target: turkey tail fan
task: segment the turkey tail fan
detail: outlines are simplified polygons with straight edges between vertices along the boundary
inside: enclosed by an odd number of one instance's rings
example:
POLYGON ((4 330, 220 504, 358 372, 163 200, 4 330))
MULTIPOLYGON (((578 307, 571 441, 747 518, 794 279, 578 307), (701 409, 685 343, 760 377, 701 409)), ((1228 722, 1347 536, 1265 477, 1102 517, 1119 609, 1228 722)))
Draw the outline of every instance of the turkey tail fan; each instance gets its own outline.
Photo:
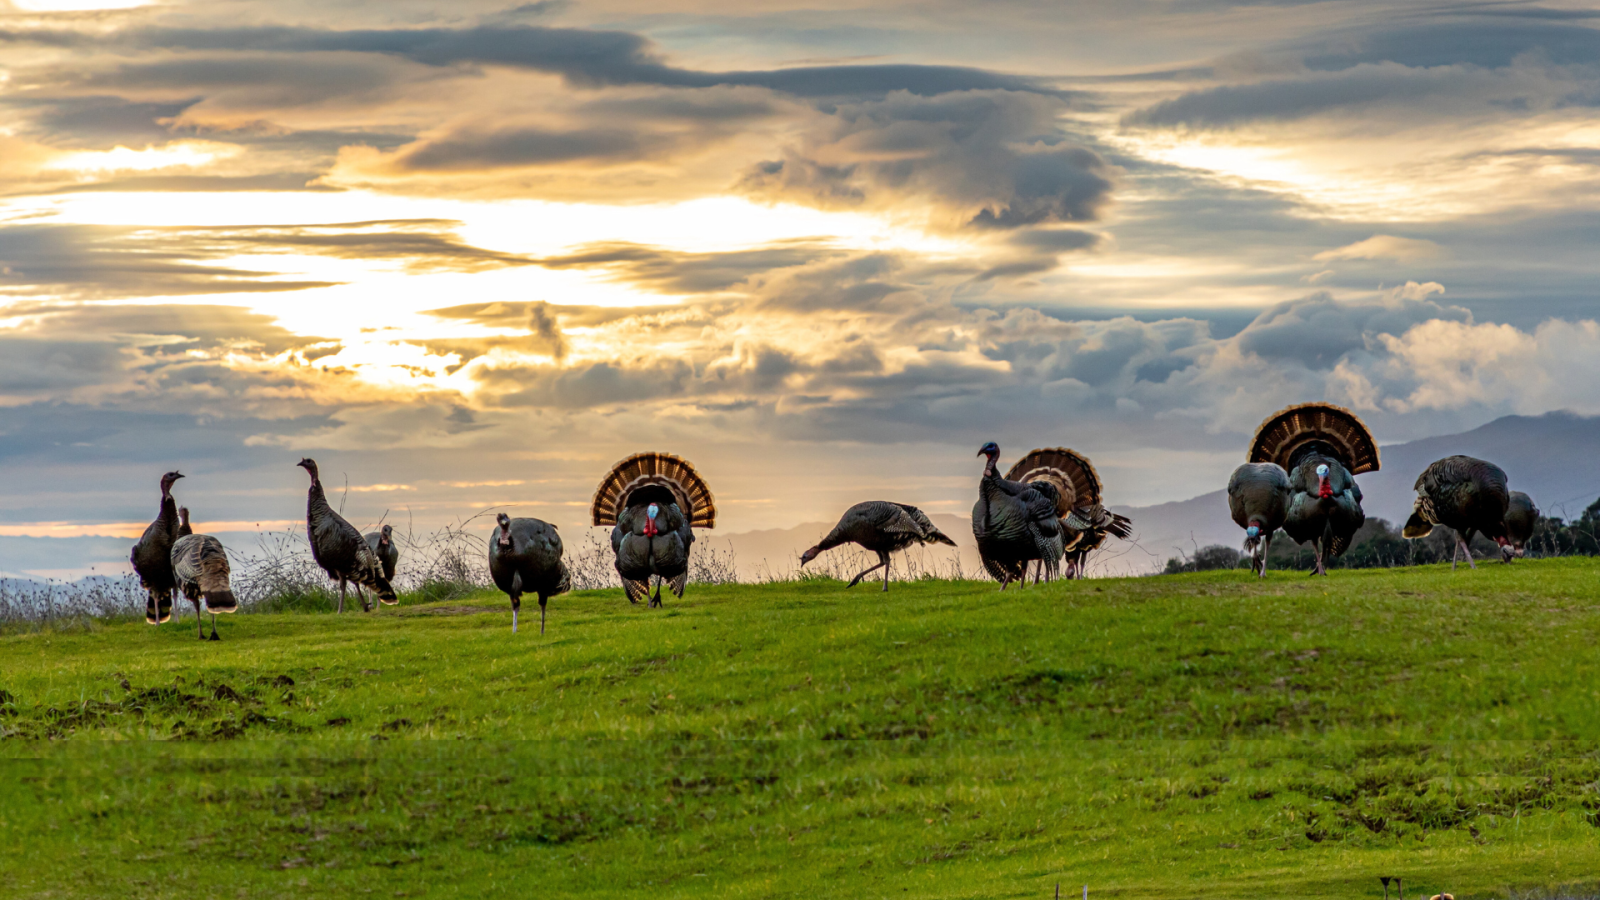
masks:
POLYGON ((628 601, 635 603, 640 599, 648 596, 650 592, 650 587, 647 581, 643 581, 623 578, 622 582, 628 601))
POLYGON ((1339 460, 1352 475, 1378 471, 1380 467, 1379 449, 1369 430, 1353 412, 1332 404, 1319 402, 1291 406, 1270 416, 1261 423, 1251 444, 1248 462, 1273 462, 1290 472, 1306 451, 1319 450, 1339 460))
POLYGON ((668 586, 674 595, 681 598, 689 577, 687 569, 668 582, 668 586))
POLYGON ((645 452, 630 456, 613 466, 597 488, 591 504, 592 524, 598 526, 615 525, 619 514, 629 506, 629 498, 641 490, 654 487, 668 491, 681 510, 689 517, 691 528, 704 529, 714 528, 716 512, 713 495, 707 483, 687 460, 667 453, 645 452))
POLYGON ((1021 482, 1047 481, 1056 487, 1058 492, 1058 512, 1065 516, 1071 509, 1090 507, 1101 503, 1101 482, 1093 466, 1086 457, 1067 448, 1044 448, 1031 451, 1016 462, 1007 473, 1006 480, 1021 482))
POLYGON ((1132 536, 1131 520, 1129 517, 1109 512, 1109 521, 1105 526, 1105 530, 1115 537, 1126 540, 1132 536))

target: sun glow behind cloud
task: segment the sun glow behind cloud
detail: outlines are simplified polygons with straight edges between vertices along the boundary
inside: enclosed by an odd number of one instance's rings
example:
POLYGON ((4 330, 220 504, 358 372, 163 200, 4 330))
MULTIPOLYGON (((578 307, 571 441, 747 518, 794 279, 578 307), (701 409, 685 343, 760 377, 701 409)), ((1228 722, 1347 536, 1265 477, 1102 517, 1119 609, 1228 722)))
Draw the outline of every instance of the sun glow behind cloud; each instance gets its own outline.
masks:
POLYGON ((236 145, 205 141, 179 141, 158 147, 152 145, 139 150, 120 145, 106 151, 76 151, 54 157, 45 168, 75 171, 86 175, 112 172, 150 172, 180 167, 195 168, 235 156, 243 151, 236 145))

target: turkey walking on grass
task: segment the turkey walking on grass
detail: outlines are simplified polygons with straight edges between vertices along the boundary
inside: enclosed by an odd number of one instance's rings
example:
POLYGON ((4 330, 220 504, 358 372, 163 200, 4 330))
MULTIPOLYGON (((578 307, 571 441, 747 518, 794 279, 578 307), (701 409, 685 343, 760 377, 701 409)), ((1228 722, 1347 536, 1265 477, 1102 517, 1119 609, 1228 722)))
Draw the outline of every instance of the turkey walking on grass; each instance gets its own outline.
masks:
POLYGON ((1503 562, 1509 562, 1514 558, 1524 557, 1527 542, 1531 539, 1540 517, 1540 511, 1527 493, 1514 491, 1509 494, 1509 500, 1505 519, 1507 543, 1501 545, 1503 562))
POLYGON ((555 526, 535 518, 511 518, 505 512, 497 516, 498 525, 489 542, 489 570, 495 585, 511 599, 513 633, 517 632, 517 620, 522 595, 529 592, 537 595, 541 613, 540 634, 544 634, 547 599, 570 590, 569 572, 563 561, 563 544, 555 526))
POLYGON ((1064 550, 1064 574, 1068 579, 1083 578, 1089 553, 1101 547, 1109 535, 1126 540, 1131 536, 1131 519, 1111 512, 1103 506, 1101 483, 1093 466, 1085 456, 1067 448, 1044 448, 1031 451, 1011 467, 1004 480, 1026 484, 1046 483, 1055 489, 1064 550))
POLYGON ((329 577, 339 582, 340 597, 338 611, 343 612, 347 583, 355 583, 363 611, 371 610, 362 587, 371 588, 381 602, 392 605, 398 602, 396 594, 382 570, 382 563, 359 531, 328 505, 315 460, 304 458, 297 465, 306 469, 311 479, 308 496, 307 519, 307 532, 313 558, 329 577))
POLYGON ((399 551, 392 537, 392 525, 384 524, 379 531, 365 534, 364 538, 370 548, 380 561, 384 578, 392 584, 395 577, 395 573, 399 557, 399 551))
POLYGON ((867 574, 879 568, 883 570, 883 591, 888 591, 890 554, 907 548, 914 544, 940 543, 955 547, 955 542, 938 530, 923 512, 913 506, 885 501, 865 501, 849 508, 827 536, 802 554, 800 562, 803 567, 822 552, 845 543, 855 543, 878 555, 879 562, 856 575, 846 587, 854 587, 867 574))
POLYGON ((1278 464, 1269 461, 1242 464, 1231 475, 1227 490, 1230 512, 1235 523, 1246 530, 1245 552, 1250 556, 1252 572, 1261 578, 1265 575, 1270 544, 1275 531, 1285 526, 1290 498, 1290 483, 1288 473, 1278 464))
POLYGON ((220 540, 211 535, 191 533, 178 538, 172 546, 171 561, 177 587, 193 603, 197 620, 197 632, 200 639, 207 639, 200 621, 200 601, 203 596, 212 618, 211 641, 220 640, 216 628, 216 614, 237 612, 238 604, 230 585, 230 567, 226 552, 220 540))
POLYGON ((1273 462, 1288 472, 1290 493, 1283 530, 1295 543, 1312 543, 1316 558, 1310 574, 1327 576, 1326 562, 1343 554, 1366 519, 1361 505, 1362 493, 1352 476, 1380 470, 1378 447, 1362 421, 1347 409, 1323 402, 1291 406, 1265 419, 1253 439, 1248 458, 1250 462, 1273 462))
POLYGON ((160 478, 161 498, 159 515, 145 530, 139 541, 133 547, 131 557, 132 565, 147 593, 146 621, 153 626, 170 620, 175 581, 171 561, 172 544, 177 539, 180 522, 176 502, 170 491, 175 481, 184 477, 179 471, 170 471, 160 478))
POLYGON ((980 448, 979 455, 987 458, 979 489, 979 498, 973 509, 972 528, 984 569, 999 583, 1002 591, 1013 581, 1024 582, 1029 562, 1039 561, 1043 577, 1054 578, 1064 551, 1064 523, 1060 513, 1061 496, 1056 486, 1048 480, 1025 483, 1000 478, 997 467, 999 448, 993 441, 980 448))
POLYGON ((1456 530, 1457 539, 1452 564, 1453 571, 1464 549, 1470 567, 1476 568, 1469 545, 1473 534, 1479 532, 1493 539, 1504 549, 1509 542, 1506 532, 1506 517, 1510 499, 1505 472, 1493 463, 1463 455, 1442 458, 1427 467, 1415 483, 1417 494, 1413 512, 1401 532, 1405 538, 1418 538, 1428 535, 1435 526, 1442 525, 1456 530))
POLYGON ((649 606, 661 606, 660 589, 663 582, 680 598, 687 582, 689 553, 695 539, 693 528, 714 528, 716 510, 710 488, 688 461, 666 453, 647 452, 633 455, 614 465, 598 487, 591 505, 592 523, 597 526, 614 525, 611 538, 616 568, 631 604, 650 593, 652 577, 656 580, 649 606))

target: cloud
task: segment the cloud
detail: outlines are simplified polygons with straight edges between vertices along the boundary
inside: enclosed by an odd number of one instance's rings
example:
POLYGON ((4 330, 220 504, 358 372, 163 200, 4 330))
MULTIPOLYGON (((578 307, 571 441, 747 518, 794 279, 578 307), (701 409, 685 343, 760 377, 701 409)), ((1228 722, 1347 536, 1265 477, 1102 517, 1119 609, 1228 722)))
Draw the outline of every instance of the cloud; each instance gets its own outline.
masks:
MULTIPOLYGON (((589 87, 644 84, 670 87, 757 86, 805 97, 882 95, 899 90, 924 95, 971 90, 1028 90, 1054 92, 1037 80, 960 66, 899 64, 813 66, 782 69, 712 72, 669 66, 647 38, 629 32, 498 24, 493 27, 329 30, 269 26, 222 28, 132 28, 105 35, 52 29, 0 29, 0 41, 72 48, 106 47, 145 50, 229 51, 231 60, 242 54, 329 54, 367 54, 396 57, 433 67, 456 67, 465 64, 512 67, 560 75, 571 85, 589 87)), ((223 60, 219 72, 241 73, 248 62, 230 66, 223 60)))
POLYGON ((738 189, 757 197, 795 201, 827 208, 896 208, 933 204, 948 225, 1002 229, 1051 223, 1096 221, 1109 204, 1116 170, 1093 151, 1068 142, 1058 123, 1063 105, 1052 98, 1013 92, 973 91, 929 97, 900 92, 879 100, 841 104, 805 132, 781 159, 764 161, 746 170, 738 189))
POLYGON ((1412 262, 1438 259, 1448 255, 1442 247, 1433 241, 1380 234, 1346 246, 1316 254, 1313 259, 1320 261, 1351 260, 1391 260, 1401 262, 1412 262))

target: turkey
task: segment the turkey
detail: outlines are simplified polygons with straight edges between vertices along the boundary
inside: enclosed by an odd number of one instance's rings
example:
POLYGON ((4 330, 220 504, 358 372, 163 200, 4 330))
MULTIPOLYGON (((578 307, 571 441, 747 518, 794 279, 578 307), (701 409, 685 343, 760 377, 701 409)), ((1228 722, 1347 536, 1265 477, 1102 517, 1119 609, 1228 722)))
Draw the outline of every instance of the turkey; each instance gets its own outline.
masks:
POLYGON ((491 538, 489 549, 489 569, 496 586, 508 594, 511 601, 513 633, 517 632, 517 619, 522 594, 529 591, 537 594, 541 612, 540 634, 544 634, 546 605, 549 597, 563 593, 570 589, 570 575, 562 559, 563 547, 555 526, 535 518, 512 518, 502 512, 497 516, 498 526, 491 538))
POLYGON ((846 587, 854 587, 867 574, 879 568, 883 569, 883 591, 888 591, 890 553, 903 550, 914 544, 939 543, 955 547, 955 542, 936 528, 926 515, 914 506, 885 501, 866 501, 855 505, 846 511, 834 528, 820 542, 803 553, 800 562, 803 567, 822 552, 845 543, 855 543, 878 555, 879 562, 856 575, 846 587))
POLYGON ((1510 499, 1505 472, 1492 463, 1462 455, 1455 455, 1438 460, 1427 467, 1416 481, 1414 511, 1401 531, 1405 538, 1420 538, 1430 533, 1435 526, 1444 525, 1457 533, 1456 550, 1451 563, 1454 570, 1463 549, 1470 567, 1476 568, 1469 544, 1474 533, 1480 532, 1496 541, 1503 549, 1507 547, 1506 518, 1510 499))
POLYGON ((177 537, 182 537, 192 534, 193 532, 190 520, 190 510, 185 506, 178 509, 180 523, 176 533, 177 537))
POLYGON ((343 612, 347 583, 355 582, 363 611, 371 610, 362 587, 372 588, 381 602, 392 605, 398 602, 396 593, 383 573, 381 562, 358 530, 329 506, 319 476, 316 461, 304 457, 297 465, 306 469, 311 478, 307 511, 307 534, 314 559, 330 578, 338 580, 340 592, 338 611, 343 612))
POLYGON ((1125 540, 1131 536, 1131 519, 1110 512, 1103 507, 1100 479, 1087 458, 1067 448, 1048 448, 1033 450, 1013 465, 1006 475, 1006 480, 1028 484, 1044 482, 1055 488, 1058 501, 1058 512, 1061 518, 1066 578, 1082 578, 1089 553, 1102 546, 1109 534, 1125 540))
POLYGON ((1513 557, 1519 558, 1524 555, 1526 542, 1532 537, 1540 517, 1540 511, 1525 492, 1510 492, 1505 521, 1507 542, 1501 545, 1503 561, 1510 562, 1513 557))
POLYGON ((163 623, 170 619, 175 582, 171 562, 171 547, 178 534, 180 523, 176 503, 170 491, 175 481, 184 477, 179 471, 170 471, 160 478, 161 498, 159 515, 146 529, 132 550, 131 563, 147 593, 146 621, 153 625, 163 623))
POLYGON ((1362 493, 1352 476, 1380 470, 1379 449, 1364 424, 1350 411, 1328 403, 1311 403, 1289 407, 1263 420, 1252 442, 1247 461, 1255 463, 1275 463, 1289 474, 1289 498, 1283 530, 1295 543, 1312 543, 1316 558, 1310 574, 1327 576, 1326 561, 1342 554, 1366 519, 1361 505, 1362 493))
POLYGON ((1055 575, 1064 552, 1064 521, 1061 514, 1064 501, 1055 484, 1049 478, 1027 483, 1000 478, 997 467, 999 448, 993 441, 980 448, 979 454, 987 459, 972 517, 973 532, 984 568, 1001 586, 1002 591, 1013 581, 1024 582, 1028 563, 1038 560, 1042 577, 1049 578, 1055 575))
POLYGON ((384 524, 379 531, 365 534, 364 538, 368 546, 379 559, 384 578, 392 584, 394 580, 399 554, 397 547, 392 538, 392 525, 384 524))
POLYGON ((1232 474, 1227 489, 1230 512, 1235 523, 1246 530, 1245 551, 1250 555, 1252 571, 1260 577, 1264 577, 1272 538, 1276 530, 1284 526, 1290 499, 1290 483, 1288 473, 1278 464, 1270 462, 1255 462, 1242 464, 1232 474))
POLYGON ((174 542, 171 554, 171 562, 177 587, 194 605, 197 621, 198 637, 206 639, 200 620, 200 602, 203 595, 212 618, 211 641, 220 640, 216 628, 215 618, 217 613, 232 613, 237 611, 238 603, 231 589, 229 561, 222 543, 215 536, 191 533, 180 537, 174 542))
POLYGON ((694 538, 693 528, 714 528, 716 509, 709 487, 689 462, 668 453, 646 452, 633 455, 612 466, 596 491, 591 506, 593 525, 614 525, 611 541, 616 558, 615 565, 631 603, 650 593, 652 575, 657 581, 649 606, 661 606, 660 589, 663 581, 680 598, 688 579, 688 557, 694 538))

